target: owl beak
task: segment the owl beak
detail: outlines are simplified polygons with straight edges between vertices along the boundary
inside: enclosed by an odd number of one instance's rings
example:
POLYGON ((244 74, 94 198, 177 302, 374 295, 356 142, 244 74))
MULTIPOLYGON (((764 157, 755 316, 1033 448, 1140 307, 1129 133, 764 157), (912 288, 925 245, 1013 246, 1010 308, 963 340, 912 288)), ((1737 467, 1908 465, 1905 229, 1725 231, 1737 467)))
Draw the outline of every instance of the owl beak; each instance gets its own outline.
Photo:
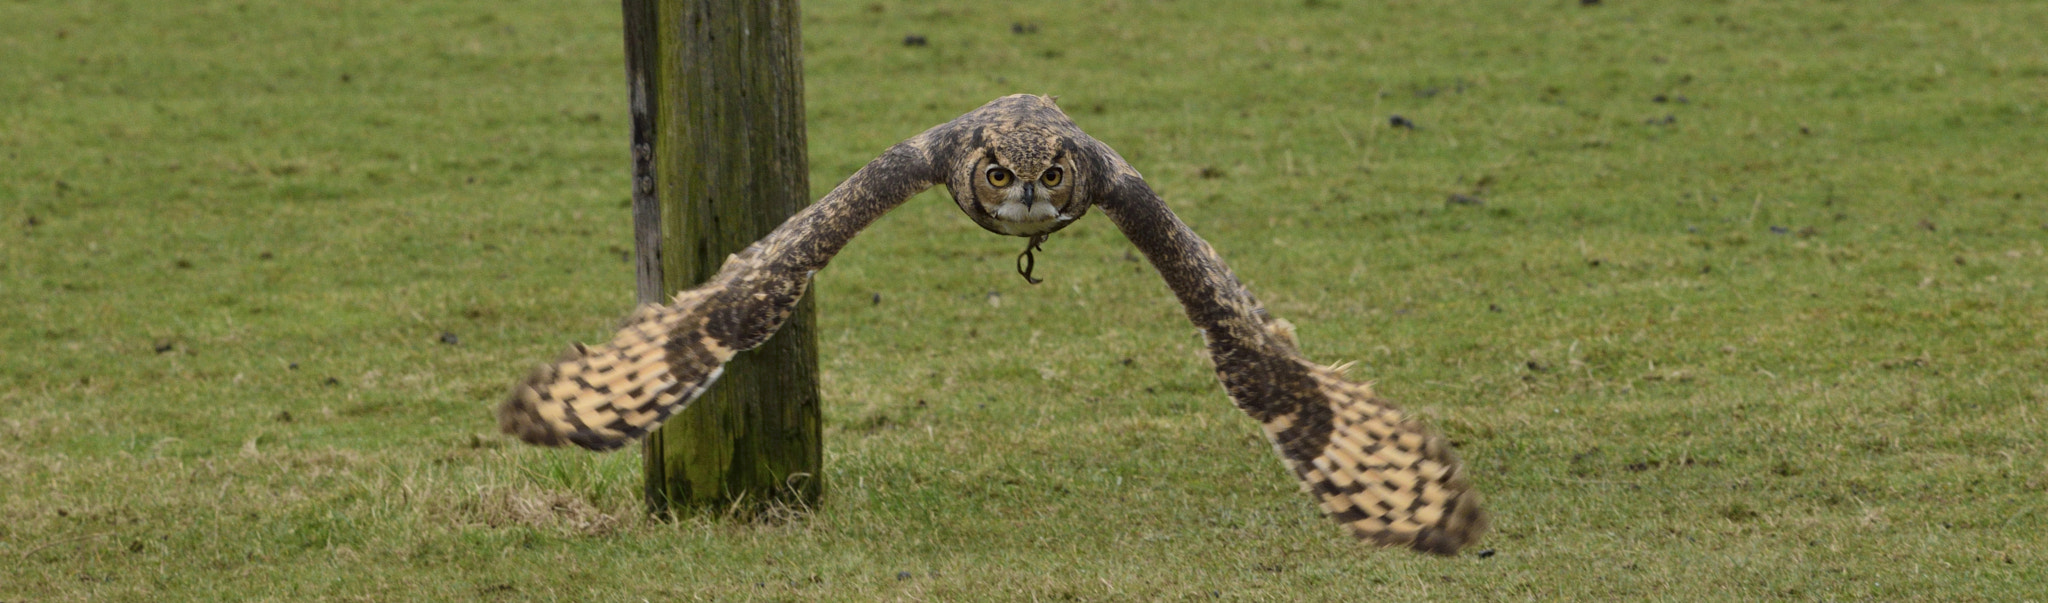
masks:
POLYGON ((1028 208, 1033 205, 1035 198, 1035 182, 1028 182, 1023 185, 1021 196, 1021 203, 1028 208))

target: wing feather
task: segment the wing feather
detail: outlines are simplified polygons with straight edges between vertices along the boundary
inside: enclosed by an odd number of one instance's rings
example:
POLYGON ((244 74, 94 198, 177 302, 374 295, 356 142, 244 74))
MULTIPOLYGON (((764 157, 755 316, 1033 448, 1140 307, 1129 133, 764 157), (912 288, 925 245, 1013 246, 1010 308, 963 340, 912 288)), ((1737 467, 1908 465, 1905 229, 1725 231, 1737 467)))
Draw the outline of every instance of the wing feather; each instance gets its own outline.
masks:
POLYGON ((643 305, 627 318, 610 340, 597 346, 575 345, 554 361, 534 368, 499 407, 500 430, 533 444, 552 446, 571 444, 594 450, 614 450, 648 433, 709 389, 735 354, 761 345, 788 319, 812 278, 851 238, 880 216, 931 185, 935 177, 927 147, 937 128, 893 147, 827 195, 742 252, 733 256, 710 281, 678 294, 670 305, 643 305))
MULTIPOLYGON (((1298 352, 1291 323, 1269 316, 1213 249, 1175 216, 1134 171, 1111 164, 1097 169, 1120 175, 1097 192, 1103 213, 1146 255, 1182 303, 1190 320, 1203 330, 1220 379, 1238 407, 1260 423, 1284 463, 1318 501, 1320 508, 1356 538, 1385 546, 1400 546, 1448 556, 1477 541, 1488 527, 1477 493, 1465 480, 1456 457, 1445 440, 1374 393, 1370 385, 1349 381, 1336 369, 1309 361, 1298 352)), ((1092 154, 1120 164, 1112 152, 1092 154)))

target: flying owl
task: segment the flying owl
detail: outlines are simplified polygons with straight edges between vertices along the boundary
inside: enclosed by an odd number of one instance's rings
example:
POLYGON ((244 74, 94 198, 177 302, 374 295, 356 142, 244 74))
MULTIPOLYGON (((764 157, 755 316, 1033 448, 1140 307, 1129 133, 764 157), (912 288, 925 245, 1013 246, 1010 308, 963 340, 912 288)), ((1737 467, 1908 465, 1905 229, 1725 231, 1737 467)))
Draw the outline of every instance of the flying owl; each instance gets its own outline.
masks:
POLYGON ((997 234, 1031 238, 1019 267, 1029 280, 1029 250, 1097 206, 1156 268, 1204 335, 1220 381, 1238 408, 1259 422, 1281 459, 1328 515, 1361 540, 1448 556, 1481 537, 1487 525, 1478 499, 1448 443, 1361 384, 1299 354, 1290 323, 1270 316, 1207 243, 1180 221, 1132 167, 1111 148, 1081 131, 1048 97, 1016 95, 1001 98, 893 146, 822 198, 740 253, 733 254, 710 281, 676 295, 671 305, 642 305, 610 341, 598 346, 574 345, 563 357, 535 369, 498 409, 502 430, 532 444, 612 450, 644 435, 705 392, 736 353, 763 344, 789 316, 814 276, 860 231, 890 210, 937 183, 946 185, 957 205, 977 224, 997 234))

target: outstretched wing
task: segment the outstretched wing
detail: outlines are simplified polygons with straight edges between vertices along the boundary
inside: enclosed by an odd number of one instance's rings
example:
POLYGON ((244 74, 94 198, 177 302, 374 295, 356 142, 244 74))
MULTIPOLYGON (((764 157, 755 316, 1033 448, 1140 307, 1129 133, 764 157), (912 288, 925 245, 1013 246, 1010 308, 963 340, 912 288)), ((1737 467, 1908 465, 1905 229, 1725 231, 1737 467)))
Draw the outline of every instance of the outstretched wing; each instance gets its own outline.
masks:
POLYGON ((1220 380, 1239 408, 1260 422, 1284 463, 1319 500, 1322 510, 1361 540, 1446 555, 1478 540, 1487 527, 1478 496, 1463 477, 1461 467, 1447 443, 1374 393, 1369 385, 1348 381, 1335 369, 1309 361, 1297 351, 1289 324, 1270 317, 1211 247, 1174 215, 1143 180, 1106 146, 1101 146, 1102 170, 1117 175, 1096 192, 1098 207, 1151 261, 1181 301, 1191 321, 1204 332, 1220 380))
POLYGON ((549 446, 572 444, 594 450, 612 450, 646 434, 701 395, 721 374, 724 364, 738 352, 758 347, 788 319, 812 278, 852 237, 880 216, 931 185, 936 180, 929 144, 938 128, 894 146, 834 190, 728 261, 710 281, 680 294, 667 306, 647 305, 634 312, 609 342, 593 347, 577 344, 556 361, 535 368, 499 407, 500 429, 530 443, 549 446))

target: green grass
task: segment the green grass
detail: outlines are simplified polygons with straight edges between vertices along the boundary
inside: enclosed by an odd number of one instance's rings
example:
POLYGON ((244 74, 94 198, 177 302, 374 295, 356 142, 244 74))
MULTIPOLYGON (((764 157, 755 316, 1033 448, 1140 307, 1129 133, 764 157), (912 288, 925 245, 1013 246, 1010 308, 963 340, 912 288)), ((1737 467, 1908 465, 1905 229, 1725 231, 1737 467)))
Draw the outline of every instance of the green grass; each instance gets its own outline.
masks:
POLYGON ((2034 2, 1436 2, 1339 0, 1227 3, 1122 0, 995 5, 809 1, 803 9, 813 182, 820 194, 890 144, 1008 92, 1056 93, 1081 125, 1129 158, 1324 362, 1347 361, 1456 440, 1494 516, 1493 556, 1441 559, 1360 547, 1319 516, 1217 385, 1168 290, 1099 216, 1050 240, 1034 288, 1011 272, 1019 241, 985 235, 935 192, 885 218, 819 277, 829 495, 812 513, 779 523, 655 522, 637 513, 638 457, 526 448, 496 436, 490 410, 512 379, 569 340, 599 340, 632 300, 623 66, 616 2, 70 2, 14 0, 0 13, 0 600, 1239 600, 1621 598, 2026 599, 2048 584, 2048 327, 2048 40, 2048 11, 2034 2), (1452 192, 1485 198, 1484 206, 1446 204, 1452 192))

